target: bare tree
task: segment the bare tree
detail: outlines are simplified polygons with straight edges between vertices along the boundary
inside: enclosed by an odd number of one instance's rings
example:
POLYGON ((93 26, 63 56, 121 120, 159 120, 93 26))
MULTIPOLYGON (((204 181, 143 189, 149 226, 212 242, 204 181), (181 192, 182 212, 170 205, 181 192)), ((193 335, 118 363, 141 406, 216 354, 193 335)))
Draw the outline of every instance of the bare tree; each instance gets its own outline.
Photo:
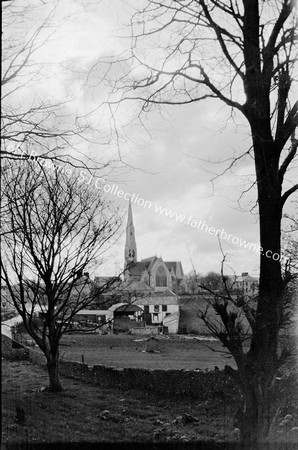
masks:
POLYGON ((1 123, 1 156, 7 159, 21 160, 28 159, 33 152, 41 158, 64 162, 80 167, 85 167, 86 163, 79 152, 79 144, 88 139, 90 125, 79 120, 71 109, 71 93, 64 94, 54 92, 44 88, 48 80, 54 78, 57 67, 61 70, 61 66, 55 61, 48 60, 46 51, 55 44, 56 34, 65 23, 72 20, 71 14, 58 14, 59 2, 50 0, 34 0, 28 4, 18 0, 2 2, 3 24, 2 45, 2 72, 1 76, 2 96, 1 123))
MULTIPOLYGON (((248 378, 252 372, 248 370, 248 364, 252 364, 249 358, 256 321, 259 296, 253 283, 250 289, 244 289, 237 281, 237 277, 225 276, 224 269, 226 255, 223 255, 221 274, 217 281, 217 290, 203 279, 197 283, 203 292, 202 297, 196 306, 196 314, 203 322, 212 335, 218 338, 228 350, 235 360, 238 369, 237 371, 226 365, 226 371, 242 389, 243 403, 237 410, 234 424, 241 429, 248 410, 253 407, 255 402, 259 400, 260 404, 264 399, 252 398, 252 404, 248 403, 244 388, 249 389, 249 381, 255 390, 256 376, 266 378, 265 373, 255 374, 254 378, 247 379, 247 385, 243 385, 243 379, 248 378), (245 356, 246 364, 242 363, 245 356)), ((295 308, 297 285, 296 281, 297 275, 289 272, 289 259, 284 268, 285 272, 283 278, 285 284, 282 295, 279 300, 280 313, 279 322, 279 332, 285 339, 279 339, 276 351, 276 361, 268 361, 268 370, 274 371, 274 377, 270 380, 271 384, 267 388, 270 393, 270 398, 264 406, 271 416, 267 419, 271 423, 265 422, 263 438, 257 441, 264 445, 264 438, 268 437, 270 426, 274 421, 280 406, 280 400, 275 392, 275 376, 277 371, 294 353, 293 338, 294 326, 293 315, 295 308)), ((250 448, 246 436, 242 441, 244 448, 250 448)), ((263 417, 259 415, 259 421, 263 417)))
POLYGON ((223 285, 222 279, 221 275, 215 272, 209 272, 203 277, 202 277, 198 280, 198 284, 206 286, 208 286, 209 289, 213 291, 219 291, 222 289, 223 285))
POLYGON ((209 99, 219 100, 230 108, 232 116, 241 115, 250 128, 255 168, 260 236, 260 269, 259 294, 255 314, 250 316, 251 338, 249 348, 245 348, 238 338, 234 313, 228 310, 225 299, 214 305, 225 327, 225 334, 219 336, 232 354, 238 366, 240 383, 245 402, 240 428, 241 442, 249 448, 266 440, 273 415, 271 397, 277 368, 284 363, 284 354, 278 354, 279 331, 283 322, 283 310, 285 290, 289 278, 287 270, 284 277, 279 257, 281 250, 281 223, 283 207, 290 196, 298 189, 298 185, 287 177, 296 156, 298 142, 295 135, 298 119, 298 102, 293 98, 294 84, 294 65, 296 58, 296 17, 294 0, 241 0, 175 0, 146 0, 144 8, 136 11, 131 20, 131 50, 126 54, 104 61, 109 65, 105 76, 112 87, 112 95, 108 104, 115 113, 121 102, 138 101, 141 107, 139 117, 156 106, 160 108, 164 105, 183 105, 209 99), (114 63, 118 64, 121 76, 111 82, 111 77, 115 78, 114 63))
POLYGON ((282 231, 282 243, 283 253, 288 260, 288 266, 290 267, 290 271, 298 276, 298 201, 293 201, 293 214, 284 214, 284 225, 282 231))
POLYGON ((92 303, 102 294, 108 291, 118 278, 111 278, 105 283, 98 287, 82 274, 95 263, 98 267, 103 261, 103 253, 113 243, 115 235, 120 225, 117 213, 98 191, 92 191, 75 177, 56 170, 47 173, 37 162, 30 161, 16 168, 11 163, 6 166, 3 175, 3 204, 6 219, 2 222, 3 236, 3 249, 1 263, 2 279, 7 286, 15 307, 22 318, 26 329, 46 357, 50 383, 50 390, 57 391, 62 390, 59 375, 59 344, 62 336, 69 328, 75 314, 92 303), (43 312, 43 322, 36 321, 37 312, 43 312))

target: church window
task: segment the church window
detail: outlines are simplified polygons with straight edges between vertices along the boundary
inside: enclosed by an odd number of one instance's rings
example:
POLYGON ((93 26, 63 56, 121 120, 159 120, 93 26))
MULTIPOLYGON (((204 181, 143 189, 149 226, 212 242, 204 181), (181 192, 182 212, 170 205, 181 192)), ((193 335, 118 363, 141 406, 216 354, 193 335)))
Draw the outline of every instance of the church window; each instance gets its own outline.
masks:
POLYGON ((128 255, 129 258, 134 258, 135 256, 135 251, 133 250, 129 250, 128 255))
POLYGON ((163 267, 159 267, 157 270, 156 275, 156 286, 161 287, 166 287, 167 285, 167 278, 165 270, 163 267))

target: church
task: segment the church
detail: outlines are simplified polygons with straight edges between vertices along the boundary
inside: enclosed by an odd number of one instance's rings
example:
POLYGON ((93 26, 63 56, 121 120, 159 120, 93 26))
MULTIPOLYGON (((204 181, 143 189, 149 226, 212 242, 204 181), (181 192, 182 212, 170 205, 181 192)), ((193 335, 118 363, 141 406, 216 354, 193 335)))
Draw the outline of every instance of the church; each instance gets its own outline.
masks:
MULTIPOLYGON (((129 202, 124 255, 124 280, 117 285, 114 293, 119 294, 121 302, 112 304, 106 314, 112 314, 113 330, 122 331, 128 331, 134 334, 156 334, 160 333, 168 334, 177 333, 179 329, 180 311, 179 299, 178 295, 185 292, 187 287, 182 266, 180 261, 165 261, 160 257, 154 256, 137 261, 137 249, 131 202, 129 202)), ((106 282, 106 277, 101 280, 97 277, 94 283, 106 282)))
POLYGON ((137 249, 133 219, 131 202, 129 202, 127 223, 126 230, 126 237, 124 257, 124 281, 133 285, 135 290, 143 292, 164 293, 170 292, 177 295, 185 292, 187 288, 183 271, 182 265, 180 261, 164 261, 161 257, 153 256, 137 261, 137 249))

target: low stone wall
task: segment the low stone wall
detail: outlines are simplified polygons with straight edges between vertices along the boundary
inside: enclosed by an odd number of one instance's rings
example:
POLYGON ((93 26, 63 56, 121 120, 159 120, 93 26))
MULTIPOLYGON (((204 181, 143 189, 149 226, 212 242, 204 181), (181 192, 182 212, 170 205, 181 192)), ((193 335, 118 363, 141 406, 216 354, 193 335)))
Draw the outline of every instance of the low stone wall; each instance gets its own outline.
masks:
POLYGON ((134 335, 158 335, 159 333, 159 328, 161 327, 152 327, 149 326, 145 327, 135 327, 130 329, 130 333, 134 335))
MULTIPOLYGON (((218 370, 210 371, 166 370, 160 370, 132 368, 124 368, 120 369, 101 365, 95 365, 91 367, 80 362, 76 362, 60 360, 60 374, 72 378, 95 385, 107 385, 113 387, 118 386, 129 389, 134 388, 146 389, 157 393, 175 395, 192 396, 202 400, 210 398, 226 399, 231 398, 239 398, 239 393, 235 381, 223 371, 218 370)), ((34 363, 45 367, 46 363, 46 358, 40 351, 31 348, 27 348, 7 337, 2 335, 2 355, 6 358, 14 359, 18 358, 23 359, 28 359, 34 363)))
POLYGON ((32 362, 38 365, 45 366, 46 364, 46 359, 42 352, 41 351, 33 349, 30 348, 28 352, 28 359, 32 362))
POLYGON ((193 396, 199 399, 204 400, 211 398, 217 398, 221 399, 232 398, 237 398, 239 393, 234 380, 223 371, 208 371, 162 370, 153 370, 133 368, 125 368, 121 369, 99 365, 89 367, 85 364, 78 362, 61 361, 60 368, 60 373, 64 376, 80 380, 97 385, 107 384, 112 387, 119 386, 126 388, 137 388, 147 389, 155 392, 176 395, 193 396))
POLYGON ((1 334, 1 354, 4 358, 9 359, 28 359, 29 351, 29 349, 16 341, 5 335, 1 334))

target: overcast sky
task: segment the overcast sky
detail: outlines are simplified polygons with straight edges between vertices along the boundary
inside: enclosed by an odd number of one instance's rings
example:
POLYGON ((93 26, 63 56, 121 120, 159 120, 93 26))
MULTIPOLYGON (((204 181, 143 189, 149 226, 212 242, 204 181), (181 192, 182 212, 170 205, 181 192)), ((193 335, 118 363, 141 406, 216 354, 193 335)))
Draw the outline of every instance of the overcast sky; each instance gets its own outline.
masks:
MULTIPOLYGON (((229 241, 221 239, 223 250, 229 253, 228 262, 230 272, 234 270, 237 274, 246 271, 253 275, 258 275, 258 254, 235 243, 239 240, 258 245, 258 227, 255 190, 251 190, 238 202, 242 191, 248 189, 253 179, 254 163, 250 157, 243 159, 232 170, 225 173, 211 183, 216 174, 223 173, 230 163, 227 159, 245 152, 250 147, 249 130, 240 117, 236 118, 237 126, 229 117, 229 110, 219 102, 209 100, 201 103, 166 109, 161 116, 158 112, 146 118, 144 124, 150 135, 143 129, 132 124, 126 128, 128 142, 120 141, 120 149, 123 165, 118 164, 115 172, 103 174, 109 184, 147 201, 145 207, 133 202, 133 211, 139 260, 154 255, 161 256, 166 260, 181 260, 185 273, 195 268, 197 272, 219 271, 222 258, 217 238, 194 225, 200 221, 210 227, 232 235, 229 241), (173 218, 155 211, 158 206, 172 211, 173 218), (183 216, 175 220, 174 212, 183 216), (219 164, 213 162, 226 161, 219 164)), ((54 94, 56 98, 71 95, 71 101, 68 108, 80 116, 95 111, 87 117, 97 129, 99 135, 106 136, 110 124, 109 119, 102 111, 96 109, 105 95, 103 87, 97 84, 96 75, 87 77, 90 68, 101 56, 118 53, 127 48, 128 41, 114 36, 121 34, 120 28, 129 19, 129 7, 122 0, 87 2, 88 7, 82 8, 83 1, 67 0, 57 11, 57 16, 66 14, 66 3, 68 12, 78 12, 73 18, 60 27, 55 36, 37 56, 53 64, 46 81, 38 87, 46 93, 54 94)), ((93 275, 108 275, 123 267, 125 228, 124 222, 121 236, 112 251, 107 266, 94 270, 93 275)), ((95 144, 85 143, 80 150, 99 161, 103 158, 117 157, 119 149, 113 140, 106 146, 100 140, 95 144)), ((109 194, 111 201, 118 203, 124 216, 128 206, 127 200, 117 198, 117 195, 109 194)), ((131 104, 122 114, 133 115, 136 109, 131 104)))

